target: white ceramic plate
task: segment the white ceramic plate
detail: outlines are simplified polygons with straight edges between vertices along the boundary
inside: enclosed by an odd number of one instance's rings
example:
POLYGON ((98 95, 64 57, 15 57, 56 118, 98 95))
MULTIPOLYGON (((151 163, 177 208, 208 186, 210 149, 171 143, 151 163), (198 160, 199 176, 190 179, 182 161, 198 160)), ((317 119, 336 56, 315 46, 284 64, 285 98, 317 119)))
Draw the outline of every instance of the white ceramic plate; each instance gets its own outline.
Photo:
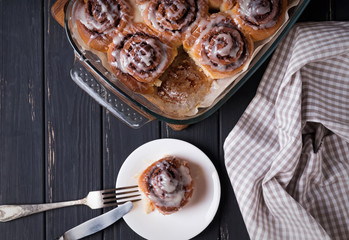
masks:
POLYGON ((138 177, 151 163, 160 159, 166 155, 170 155, 177 156, 187 161, 191 169, 192 176, 194 180, 194 191, 191 200, 181 209, 177 212, 170 215, 165 216, 161 214, 156 210, 147 214, 144 208, 143 201, 135 202, 134 207, 131 212, 123 217, 128 226, 141 236, 147 239, 162 239, 172 240, 188 239, 192 238, 201 232, 207 227, 214 217, 219 205, 221 193, 221 188, 218 174, 214 166, 208 157, 199 149, 193 145, 181 140, 171 139, 159 139, 147 143, 141 146, 131 153, 122 166, 118 175, 116 185, 117 187, 137 184, 138 177))

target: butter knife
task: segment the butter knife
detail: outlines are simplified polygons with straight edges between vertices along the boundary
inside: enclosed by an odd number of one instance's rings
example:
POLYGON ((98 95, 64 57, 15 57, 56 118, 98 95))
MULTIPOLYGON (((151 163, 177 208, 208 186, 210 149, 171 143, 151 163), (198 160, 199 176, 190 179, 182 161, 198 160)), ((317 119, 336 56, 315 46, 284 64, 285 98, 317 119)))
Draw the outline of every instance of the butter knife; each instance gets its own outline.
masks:
POLYGON ((93 234, 106 228, 114 223, 121 218, 131 210, 133 206, 133 202, 126 202, 126 203, 112 210, 111 210, 106 213, 85 222, 69 230, 63 234, 64 235, 59 238, 59 240, 73 240, 80 239, 93 234))

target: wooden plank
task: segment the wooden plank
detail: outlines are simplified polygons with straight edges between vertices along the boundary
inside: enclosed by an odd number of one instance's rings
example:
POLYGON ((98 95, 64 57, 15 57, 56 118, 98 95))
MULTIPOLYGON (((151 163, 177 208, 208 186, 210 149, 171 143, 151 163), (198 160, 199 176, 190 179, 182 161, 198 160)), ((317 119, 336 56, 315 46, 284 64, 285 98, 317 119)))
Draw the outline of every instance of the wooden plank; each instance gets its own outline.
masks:
MULTIPOLYGON (((139 129, 133 129, 127 126, 107 111, 103 109, 103 182, 104 188, 110 188, 115 186, 118 173, 123 163, 130 153, 143 144, 149 141, 160 138, 159 121, 154 121, 149 123, 139 129)), ((124 221, 120 220, 112 226, 104 231, 104 239, 117 239, 128 240, 143 239, 137 235, 134 231, 130 229, 124 221)), ((103 211, 109 210, 108 208, 103 211)))
MULTIPOLYGON (((22 203, 66 200, 83 196, 87 191, 102 187, 101 176, 103 171, 103 187, 114 186, 117 173, 123 161, 133 149, 147 141, 161 137, 173 137, 191 142, 204 150, 209 157, 220 160, 214 162, 221 176, 222 187, 222 199, 219 211, 212 224, 195 239, 244 239, 248 238, 233 194, 229 189, 228 179, 224 173, 222 146, 225 137, 235 124, 251 99, 260 78, 256 75, 232 98, 224 105, 219 114, 192 126, 180 132, 176 132, 163 124, 159 125, 156 121, 138 130, 129 129, 108 113, 103 113, 103 121, 100 120, 101 111, 98 105, 71 82, 68 72, 73 58, 71 50, 63 31, 50 16, 50 1, 45 2, 45 85, 43 90, 42 28, 37 28, 38 24, 42 26, 42 2, 16 4, 9 1, 0 1, 1 17, 1 36, 0 43, 2 56, 0 74, 0 203, 22 203), (44 186, 43 159, 44 131, 46 144, 46 187, 44 186), (103 169, 100 161, 103 152, 103 169), (213 131, 219 131, 220 136, 216 135, 213 131), (42 108, 43 104, 46 109, 45 115, 42 108), (47 198, 42 195, 45 189, 47 198), (101 146, 101 135, 104 142, 101 146), (103 123, 103 133, 100 128, 103 123), (218 139, 216 144, 212 139, 218 139)), ((8 223, 0 224, 0 230, 3 239, 54 239, 70 228, 84 220, 99 214, 85 207, 75 207, 47 213, 46 234, 44 228, 44 214, 40 214, 8 223)), ((344 0, 319 0, 312 1, 301 18, 302 21, 313 20, 330 20, 330 16, 334 16, 333 20, 348 20, 348 3, 344 0)), ((131 239, 141 239, 121 221, 115 225, 90 239, 131 239)))
POLYGON ((338 21, 349 21, 349 16, 348 12, 349 8, 349 1, 343 0, 332 0, 332 6, 331 10, 333 13, 333 20, 338 21))
POLYGON ((298 20, 303 22, 306 21, 326 21, 333 20, 332 17, 331 11, 330 11, 332 3, 331 4, 332 0, 318 0, 314 1, 310 1, 310 2, 298 20))
MULTIPOLYGON (((45 1, 45 71, 45 103, 46 161, 46 202, 53 202, 83 198, 92 190, 98 190, 102 188, 101 177, 101 124, 101 107, 72 81, 69 74, 74 58, 73 50, 69 44, 63 28, 57 22, 53 21, 50 13, 51 3, 45 1)), ((71 228, 87 220, 100 214, 102 210, 92 210, 86 206, 67 208, 46 212, 46 239, 55 239, 71 228)), ((89 238, 91 239, 102 239, 102 232, 89 238)))
MULTIPOLYGON (((0 204, 13 204, 40 203, 44 200, 43 145, 43 112, 42 87, 43 83, 42 72, 43 55, 42 28, 42 0, 21 2, 15 1, 0 1, 1 14, 0 19, 0 49, 1 55, 0 66, 0 204)), ((44 214, 40 214, 5 223, 0 223, 1 239, 42 239, 44 235, 44 214)))

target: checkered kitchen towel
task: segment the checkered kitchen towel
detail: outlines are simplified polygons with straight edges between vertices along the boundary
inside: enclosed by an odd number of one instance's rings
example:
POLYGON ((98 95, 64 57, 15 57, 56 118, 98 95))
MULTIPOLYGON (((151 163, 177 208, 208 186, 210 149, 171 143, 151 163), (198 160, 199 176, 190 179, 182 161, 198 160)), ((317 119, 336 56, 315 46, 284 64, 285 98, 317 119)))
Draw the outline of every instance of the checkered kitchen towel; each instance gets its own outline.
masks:
POLYGON ((256 95, 237 124, 227 138, 224 144, 226 167, 251 239, 349 239, 349 23, 339 22, 328 22, 324 23, 305 23, 295 26, 276 51, 261 82, 256 95))

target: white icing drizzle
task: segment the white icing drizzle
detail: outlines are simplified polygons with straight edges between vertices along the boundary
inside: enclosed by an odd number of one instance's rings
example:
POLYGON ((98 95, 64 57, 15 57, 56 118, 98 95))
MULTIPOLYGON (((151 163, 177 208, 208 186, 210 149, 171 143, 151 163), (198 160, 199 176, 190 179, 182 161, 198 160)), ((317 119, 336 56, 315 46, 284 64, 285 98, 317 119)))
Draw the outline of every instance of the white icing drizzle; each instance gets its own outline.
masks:
POLYGON ((259 7, 255 5, 256 6, 254 6, 251 8, 251 12, 259 15, 263 15, 271 11, 271 10, 270 6, 259 7))
POLYGON ((159 1, 155 4, 150 3, 147 5, 148 11, 148 16, 147 16, 151 23, 153 27, 159 31, 166 31, 170 32, 175 37, 180 37, 182 33, 189 31, 195 24, 200 18, 200 11, 196 9, 201 6, 197 6, 197 2, 194 0, 188 0, 184 3, 180 1, 173 1, 169 7, 166 12, 164 17, 161 12, 159 12, 157 8, 159 4, 166 4, 159 1))
POLYGON ((225 56, 236 57, 237 54, 239 49, 238 47, 234 46, 234 41, 231 35, 224 33, 220 33, 214 40, 215 43, 213 47, 213 51, 215 54, 217 58, 218 54, 220 56, 225 56), (218 48, 219 41, 216 39, 221 39, 228 44, 221 48, 218 48))
POLYGON ((247 17, 254 25, 251 26, 256 30, 259 29, 264 29, 272 27, 276 24, 278 11, 277 9, 272 9, 274 8, 281 7, 277 3, 278 0, 272 1, 274 0, 270 0, 266 2, 268 4, 263 4, 263 0, 241 0, 243 1, 239 1, 239 3, 240 9, 239 9, 243 16, 247 17), (257 16, 268 14, 270 15, 266 21, 263 21, 258 24, 258 20, 254 17, 257 16))
MULTIPOLYGON (((105 4, 104 1, 99 0, 95 0, 100 9, 94 8, 93 7, 92 12, 93 16, 89 15, 86 11, 85 5, 76 10, 76 17, 85 27, 91 31, 97 31, 101 33, 107 34, 112 31, 116 24, 115 19, 123 19, 125 15, 124 11, 119 11, 119 6, 118 1, 108 0, 107 3, 108 5, 105 4), (105 15, 106 21, 98 21, 98 18, 104 18, 105 15), (98 17, 96 19, 92 16, 98 17), (96 11, 101 10, 98 12, 96 11)), ((126 3, 121 3, 124 4, 126 3)))
POLYGON ((123 41, 124 36, 121 32, 117 32, 117 34, 114 34, 113 40, 113 44, 115 45, 119 45, 121 42, 122 41, 123 41))
POLYGON ((171 5, 169 11, 166 12, 166 17, 168 17, 170 19, 178 19, 182 17, 183 16, 183 12, 186 12, 187 10, 186 6, 177 2, 178 1, 174 1, 173 4, 175 5, 171 5))
POLYGON ((145 77, 150 77, 159 75, 163 71, 166 66, 168 59, 167 51, 166 50, 167 46, 160 41, 159 39, 147 36, 148 37, 140 42, 134 41, 137 36, 137 32, 127 40, 121 32, 113 38, 113 43, 116 47, 114 51, 112 51, 112 56, 114 57, 114 61, 111 62, 111 65, 119 69, 123 72, 128 74, 133 75, 133 73, 129 68, 130 64, 136 67, 135 72, 139 73, 145 77), (137 49, 134 55, 130 56, 128 50, 123 48, 119 49, 118 46, 122 46, 132 45, 132 49, 137 49), (154 65, 154 55, 156 59, 157 58, 161 58, 158 65, 154 65), (143 46, 144 44, 148 47, 150 47, 150 51, 143 46))
POLYGON ((251 54, 248 51, 247 46, 241 46, 240 43, 244 44, 246 43, 241 36, 241 34, 235 25, 229 20, 227 23, 227 17, 223 15, 216 15, 213 19, 201 21, 197 29, 203 29, 199 37, 195 41, 193 48, 199 48, 199 55, 201 56, 199 60, 201 64, 209 66, 214 69, 221 71, 232 70, 239 67, 244 63, 248 56, 243 55, 239 56, 238 54, 251 54), (231 61, 227 61, 223 65, 221 59, 226 58, 231 59, 231 61), (229 34, 222 30, 226 28, 230 29, 229 34), (209 36, 214 29, 214 33, 218 32, 218 34, 214 34, 214 36, 209 36), (240 52, 242 47, 245 51, 240 52), (210 51, 210 57, 207 56, 210 51), (202 39, 206 38, 205 41, 202 39))
MULTIPOLYGON (((176 179, 171 178, 170 174, 167 173, 169 172, 162 172, 161 174, 156 176, 155 178, 155 182, 161 182, 160 189, 167 192, 171 192, 175 191, 177 186, 178 186, 178 180, 176 179)), ((152 181, 151 183, 153 183, 152 181)))
POLYGON ((190 185, 192 181, 192 178, 190 174, 189 168, 184 166, 185 165, 181 165, 180 167, 180 171, 182 178, 181 178, 183 182, 183 185, 186 186, 190 185))
POLYGON ((85 7, 80 7, 76 12, 76 17, 87 29, 91 30, 96 29, 101 30, 103 26, 104 25, 92 19, 92 17, 87 15, 85 11, 85 7))
POLYGON ((180 207, 182 201, 185 195, 186 191, 185 187, 191 184, 192 180, 189 168, 183 165, 181 165, 177 170, 177 174, 174 178, 169 172, 165 170, 168 166, 168 163, 164 161, 157 163, 156 168, 162 169, 161 173, 157 175, 153 178, 151 178, 150 183, 152 187, 153 192, 150 192, 149 196, 148 196, 151 201, 156 203, 158 206, 167 207, 180 207))
POLYGON ((138 8, 142 16, 143 16, 145 10, 149 4, 150 3, 146 3, 144 4, 138 5, 138 8))

